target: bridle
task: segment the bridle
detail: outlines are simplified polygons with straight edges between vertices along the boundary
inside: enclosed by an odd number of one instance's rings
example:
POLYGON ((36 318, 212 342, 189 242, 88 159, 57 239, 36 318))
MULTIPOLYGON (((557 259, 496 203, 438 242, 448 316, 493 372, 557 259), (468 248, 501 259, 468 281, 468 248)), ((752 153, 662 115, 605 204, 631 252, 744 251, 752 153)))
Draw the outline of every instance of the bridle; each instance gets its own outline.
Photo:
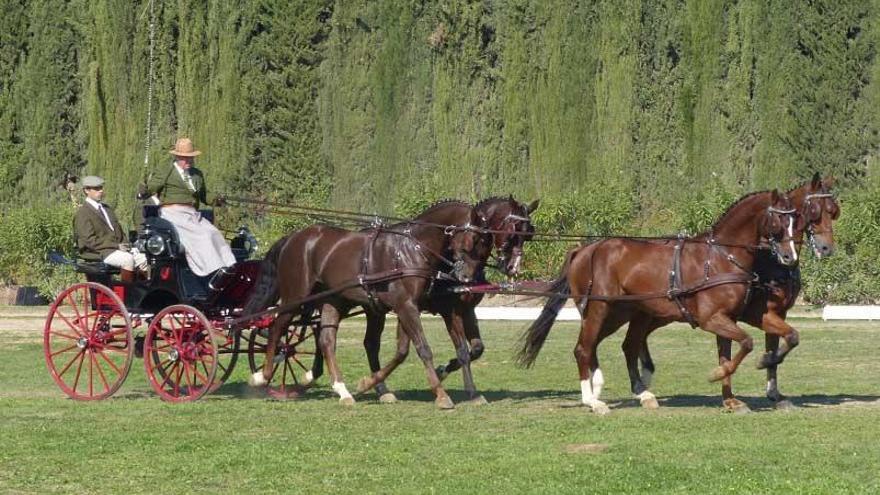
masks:
POLYGON ((521 225, 530 225, 530 218, 512 213, 508 213, 502 220, 496 232, 505 234, 506 236, 503 242, 499 245, 496 244, 493 256, 496 261, 498 270, 505 274, 509 274, 510 270, 514 272, 518 269, 522 256, 522 243, 514 244, 515 238, 525 236, 527 232, 521 230, 521 225), (508 259, 513 258, 513 267, 508 271, 508 259), (510 250, 510 256, 506 253, 510 250))
POLYGON ((803 213, 802 214, 806 220, 807 225, 805 230, 807 234, 807 241, 810 248, 815 250, 816 247, 815 240, 816 235, 828 233, 826 230, 820 231, 815 230, 815 224, 821 220, 824 209, 820 209, 819 215, 817 219, 813 219, 808 216, 811 206, 810 201, 814 199, 819 199, 823 200, 834 197, 833 193, 823 192, 821 193, 810 193, 805 196, 802 208, 803 213))
POLYGON ((768 234, 767 239, 770 250, 773 255, 778 257, 781 243, 788 242, 791 244, 791 250, 797 261, 797 251, 795 248, 794 229, 795 217, 798 211, 794 208, 786 209, 777 208, 773 206, 769 206, 766 211, 768 216, 777 215, 784 217, 788 217, 788 228, 783 227, 784 234, 782 238, 778 240, 773 236, 768 234))

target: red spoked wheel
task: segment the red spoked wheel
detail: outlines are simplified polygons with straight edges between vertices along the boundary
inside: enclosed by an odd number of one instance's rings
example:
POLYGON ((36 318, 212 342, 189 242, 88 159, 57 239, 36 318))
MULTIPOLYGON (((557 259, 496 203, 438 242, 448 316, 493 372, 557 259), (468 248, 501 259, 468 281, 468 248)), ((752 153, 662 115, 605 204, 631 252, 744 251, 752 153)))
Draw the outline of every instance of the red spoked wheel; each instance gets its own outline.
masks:
POLYGON ((214 381, 213 390, 219 389, 228 379, 233 372, 238 359, 238 355, 240 351, 240 346, 241 336, 239 331, 233 331, 218 337, 218 370, 214 381))
MULTIPOLYGON (((267 386, 267 391, 270 396, 277 398, 294 398, 302 394, 309 382, 297 377, 297 373, 304 375, 311 372, 315 356, 315 335, 312 323, 295 323, 282 336, 276 353, 274 373, 267 386)), ((260 328, 251 330, 248 340, 248 361, 252 373, 263 369, 269 332, 269 328, 260 328)))
POLYGON ((52 378, 65 394, 76 400, 98 400, 107 398, 118 390, 129 373, 133 358, 134 348, 130 317, 121 299, 105 285, 89 282, 73 285, 60 293, 50 307, 44 328, 44 355, 52 378))
POLYGON ((144 343, 144 364, 147 376, 152 387, 162 399, 171 402, 184 402, 195 401, 211 390, 218 368, 218 348, 223 338, 213 328, 207 318, 196 308, 186 305, 174 305, 166 308, 156 314, 149 326, 144 343))

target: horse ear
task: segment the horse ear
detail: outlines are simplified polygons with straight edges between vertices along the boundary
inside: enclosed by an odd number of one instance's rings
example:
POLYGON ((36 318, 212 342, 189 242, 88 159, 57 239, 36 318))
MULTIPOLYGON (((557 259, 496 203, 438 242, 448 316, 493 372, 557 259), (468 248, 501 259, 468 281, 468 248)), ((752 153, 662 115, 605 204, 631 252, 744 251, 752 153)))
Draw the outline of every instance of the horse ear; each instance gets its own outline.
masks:
POLYGON ((778 189, 773 189, 771 193, 771 203, 774 204, 778 202, 780 197, 780 195, 778 189))
POLYGON ((821 177, 818 171, 816 171, 813 176, 811 180, 811 186, 813 190, 817 190, 821 187, 822 183, 821 177))
POLYGON ((540 199, 537 199, 533 201, 526 207, 526 212, 529 214, 533 212, 538 208, 540 203, 540 199))
POLYGON ((829 175, 822 180, 822 184, 828 189, 832 188, 836 180, 833 176, 829 175))

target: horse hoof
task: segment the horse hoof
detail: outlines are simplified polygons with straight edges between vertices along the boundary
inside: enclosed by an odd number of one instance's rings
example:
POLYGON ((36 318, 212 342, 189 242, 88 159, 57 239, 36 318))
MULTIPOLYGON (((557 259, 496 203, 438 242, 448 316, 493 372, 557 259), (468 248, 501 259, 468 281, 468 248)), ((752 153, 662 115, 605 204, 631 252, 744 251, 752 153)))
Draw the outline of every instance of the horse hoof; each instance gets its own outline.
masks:
POLYGON ((479 396, 473 398, 466 401, 465 400, 465 404, 469 405, 476 406, 488 405, 489 403, 485 397, 483 395, 479 395, 479 396))
POLYGON ((268 383, 263 374, 262 371, 259 371, 254 373, 248 377, 248 384, 252 387, 258 388, 265 387, 268 383))
POLYGON ((358 382, 356 386, 356 394, 362 394, 366 392, 372 388, 371 381, 371 377, 362 377, 358 382))
POLYGON ((797 408, 790 400, 784 399, 778 401, 774 403, 774 408, 777 410, 787 411, 788 410, 793 410, 797 408))
POLYGON ((724 401, 723 407, 725 412, 737 414, 746 414, 752 412, 748 405, 743 402, 736 399, 730 399, 724 401))
POLYGON ((347 397, 341 397, 339 401, 341 405, 346 406, 352 406, 355 404, 355 400, 353 397, 349 396, 347 397))
POLYGON ((708 378, 709 382, 715 382, 724 379, 728 374, 726 369, 722 366, 718 366, 711 371, 708 378))
POLYGON ((394 394, 390 392, 386 392, 379 397, 379 403, 386 404, 393 404, 397 402, 397 398, 394 394))
POLYGON ((435 401, 436 407, 442 410, 450 410, 455 408, 455 405, 449 397, 438 397, 435 401))
POLYGON ((647 398, 640 401, 641 407, 645 409, 652 410, 659 409, 659 404, 656 398, 647 398))
POLYGON ((592 412, 598 415, 604 416, 610 413, 610 409, 605 402, 597 401, 590 405, 592 412))

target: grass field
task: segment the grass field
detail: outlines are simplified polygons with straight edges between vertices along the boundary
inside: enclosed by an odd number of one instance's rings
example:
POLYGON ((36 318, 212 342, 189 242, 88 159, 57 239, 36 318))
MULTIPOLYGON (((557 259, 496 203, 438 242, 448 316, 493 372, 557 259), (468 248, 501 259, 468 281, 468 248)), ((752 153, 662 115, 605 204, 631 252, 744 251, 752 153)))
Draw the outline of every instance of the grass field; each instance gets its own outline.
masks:
MULTIPOLYGON (((800 407, 793 411, 775 411, 763 396, 763 373, 754 368, 756 352, 735 377, 734 388, 755 412, 743 416, 722 413, 718 389, 704 378, 715 363, 714 337, 678 324, 655 333, 651 342, 658 369, 653 389, 662 403, 659 411, 642 410, 631 396, 620 349, 621 331, 600 348, 611 414, 600 418, 578 405, 579 391, 573 355, 576 325, 562 322, 555 328, 534 369, 520 370, 511 363, 512 350, 523 324, 485 321, 482 325, 488 353, 474 366, 477 384, 491 404, 441 412, 434 408, 422 368, 414 352, 388 383, 402 401, 393 405, 378 404, 373 394, 362 396, 354 407, 339 406, 323 377, 320 387, 299 401, 270 401, 244 386, 245 366, 240 366, 230 385, 196 404, 170 405, 153 396, 145 380, 141 360, 136 361, 126 384, 114 398, 95 404, 66 400, 47 374, 40 347, 39 318, 4 321, 0 329, 0 493, 103 492, 116 493, 259 492, 334 493, 832 493, 877 493, 880 489, 880 364, 876 359, 878 325, 796 320, 803 342, 780 370, 781 389, 800 407)), ((367 368, 361 344, 362 322, 351 321, 341 329, 340 358, 350 389, 367 368)), ((449 342, 438 319, 425 323, 439 364, 452 355, 449 342)), ((460 375, 453 375, 446 383, 454 400, 462 400, 460 375)), ((382 353, 387 359, 394 344, 386 337, 382 353)))

